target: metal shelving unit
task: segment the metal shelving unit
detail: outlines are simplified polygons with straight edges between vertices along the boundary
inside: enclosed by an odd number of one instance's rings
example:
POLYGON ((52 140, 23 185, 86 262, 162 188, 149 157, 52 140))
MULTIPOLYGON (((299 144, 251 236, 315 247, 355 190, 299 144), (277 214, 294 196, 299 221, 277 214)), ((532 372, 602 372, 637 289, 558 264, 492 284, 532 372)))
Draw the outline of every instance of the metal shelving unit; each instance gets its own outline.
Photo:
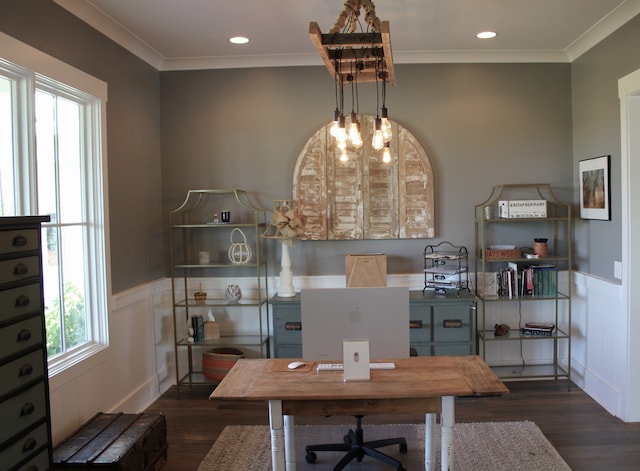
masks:
POLYGON ((194 359, 194 353, 217 347, 237 347, 257 351, 259 356, 268 358, 270 343, 267 274, 267 244, 262 235, 266 227, 266 211, 252 203, 246 191, 238 189, 215 189, 211 190, 189 190, 183 203, 176 209, 170 212, 170 256, 176 379, 177 385, 210 383, 194 359), (230 325, 241 312, 249 312, 255 331, 250 333, 222 326, 219 338, 191 341, 188 330, 192 315, 206 315, 211 311, 217 318, 221 313, 230 325), (235 278, 252 279, 254 286, 237 301, 231 301, 225 298, 224 281, 235 278), (247 259, 238 264, 237 257, 231 257, 229 250, 233 240, 235 228, 243 232, 248 247, 242 255, 247 259), (231 212, 231 221, 223 223, 216 216, 222 210, 231 212), (203 292, 207 292, 206 300, 195 301, 194 293, 204 285, 203 292), (199 251, 207 251, 210 255, 209 260, 200 260, 199 251), (214 283, 217 288, 206 288, 214 283))
POLYGON ((571 206, 557 198, 549 184, 512 184, 494 186, 488 198, 474 207, 475 235, 475 293, 478 305, 476 316, 476 350, 502 379, 542 378, 553 379, 567 378, 570 388, 571 370, 571 299, 572 281, 571 206), (499 201, 546 201, 546 215, 541 217, 500 218, 498 212, 499 201), (546 268, 551 273, 546 290, 530 290, 527 281, 531 279, 526 270, 542 271, 546 268), (537 259, 528 245, 532 243, 535 237, 549 240, 548 255, 537 259), (528 322, 553 325, 552 329, 542 335, 533 335, 522 330, 528 322), (512 290, 499 289, 505 282, 498 273, 509 271, 515 275, 508 275, 513 281, 512 290), (504 323, 512 327, 507 335, 496 335, 495 325, 504 323), (517 247, 513 250, 493 250, 492 247, 504 248, 510 245, 517 247), (554 278, 565 274, 566 278, 554 282, 554 278), (512 358, 515 351, 520 359, 512 358))

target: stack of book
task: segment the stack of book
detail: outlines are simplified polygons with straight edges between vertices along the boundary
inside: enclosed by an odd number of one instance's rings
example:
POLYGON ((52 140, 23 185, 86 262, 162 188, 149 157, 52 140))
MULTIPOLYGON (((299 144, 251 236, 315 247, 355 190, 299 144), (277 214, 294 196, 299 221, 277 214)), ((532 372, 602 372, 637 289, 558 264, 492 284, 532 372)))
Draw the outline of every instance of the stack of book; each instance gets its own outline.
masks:
POLYGON ((204 323, 204 319, 202 315, 192 315, 191 318, 191 326, 193 330, 193 337, 196 342, 205 340, 204 323))
POLYGON ((522 295, 541 296, 556 296, 558 291, 558 272, 556 266, 545 264, 531 266, 524 268, 522 272, 521 291, 522 295))
POLYGON ((522 330, 523 334, 527 335, 540 336, 551 336, 556 325, 549 323, 526 323, 522 330))

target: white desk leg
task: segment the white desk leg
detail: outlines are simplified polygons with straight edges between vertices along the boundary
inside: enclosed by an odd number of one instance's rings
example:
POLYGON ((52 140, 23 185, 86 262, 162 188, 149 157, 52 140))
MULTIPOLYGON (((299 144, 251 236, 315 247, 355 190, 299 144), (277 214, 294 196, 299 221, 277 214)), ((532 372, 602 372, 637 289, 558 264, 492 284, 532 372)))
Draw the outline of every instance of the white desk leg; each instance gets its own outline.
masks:
POLYGON ((269 414, 271 438, 272 466, 273 471, 285 471, 284 435, 283 426, 282 401, 278 400, 269 400, 269 414))
POLYGON ((455 421, 455 396, 443 396, 442 399, 441 422, 441 436, 442 440, 441 447, 441 469, 444 471, 454 471, 453 456, 454 447, 453 438, 453 429, 455 421))
POLYGON ((424 446, 425 454, 425 471, 433 471, 435 463, 435 447, 434 438, 436 419, 436 413, 427 413, 425 417, 425 448, 424 446))
POLYGON ((295 419, 293 415, 284 415, 284 433, 285 451, 286 471, 296 471, 295 434, 294 430, 295 426, 295 419))

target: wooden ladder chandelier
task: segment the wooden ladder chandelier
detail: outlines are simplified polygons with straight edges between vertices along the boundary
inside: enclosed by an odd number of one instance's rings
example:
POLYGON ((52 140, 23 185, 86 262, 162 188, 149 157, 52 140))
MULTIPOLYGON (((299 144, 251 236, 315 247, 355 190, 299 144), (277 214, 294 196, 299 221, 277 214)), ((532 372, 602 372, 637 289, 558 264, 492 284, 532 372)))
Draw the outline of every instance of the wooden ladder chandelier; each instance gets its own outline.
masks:
POLYGON ((371 0, 347 0, 344 4, 344 8, 328 33, 323 34, 316 22, 309 22, 309 35, 325 65, 335 81, 336 95, 336 108, 334 112, 331 134, 336 138, 338 147, 341 151, 340 161, 348 163, 347 144, 357 149, 362 146, 361 127, 358 117, 359 109, 357 83, 376 83, 376 116, 372 144, 374 150, 383 150, 383 161, 388 164, 391 160, 389 145, 391 138, 391 127, 386 106, 386 84, 396 85, 391 46, 389 22, 379 20, 375 12, 375 6, 371 0), (351 86, 352 106, 348 131, 344 112, 344 85, 351 86), (359 19, 362 7, 365 12, 366 31, 364 31, 359 19), (382 92, 382 108, 378 106, 380 95, 377 84, 381 84, 382 92), (361 31, 357 32, 359 26, 361 31))
POLYGON ((342 11, 333 26, 327 34, 322 34, 317 22, 309 22, 309 35, 318 52, 332 77, 339 77, 345 81, 352 68, 349 66, 357 64, 361 66, 358 76, 359 83, 376 82, 382 73, 391 85, 396 85, 390 37, 389 21, 380 21, 376 14, 374 3, 370 0, 347 0, 342 11), (365 21, 370 31, 364 32, 356 32, 359 22, 360 10, 363 6, 365 10, 365 21), (340 66, 338 71, 336 65, 340 66))

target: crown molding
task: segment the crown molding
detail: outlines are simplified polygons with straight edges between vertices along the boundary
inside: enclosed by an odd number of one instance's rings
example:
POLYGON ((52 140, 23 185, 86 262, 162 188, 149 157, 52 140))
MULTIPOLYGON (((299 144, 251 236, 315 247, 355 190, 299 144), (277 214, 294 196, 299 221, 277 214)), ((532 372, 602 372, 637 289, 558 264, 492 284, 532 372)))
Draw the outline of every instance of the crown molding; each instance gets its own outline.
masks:
POLYGON ((140 38, 109 16, 104 12, 88 2, 84 0, 53 0, 59 5, 113 41, 158 70, 162 70, 165 59, 160 53, 147 44, 140 38))
POLYGON ((603 18, 595 25, 565 49, 570 62, 572 62, 625 24, 640 13, 640 0, 626 0, 608 15, 603 18))

